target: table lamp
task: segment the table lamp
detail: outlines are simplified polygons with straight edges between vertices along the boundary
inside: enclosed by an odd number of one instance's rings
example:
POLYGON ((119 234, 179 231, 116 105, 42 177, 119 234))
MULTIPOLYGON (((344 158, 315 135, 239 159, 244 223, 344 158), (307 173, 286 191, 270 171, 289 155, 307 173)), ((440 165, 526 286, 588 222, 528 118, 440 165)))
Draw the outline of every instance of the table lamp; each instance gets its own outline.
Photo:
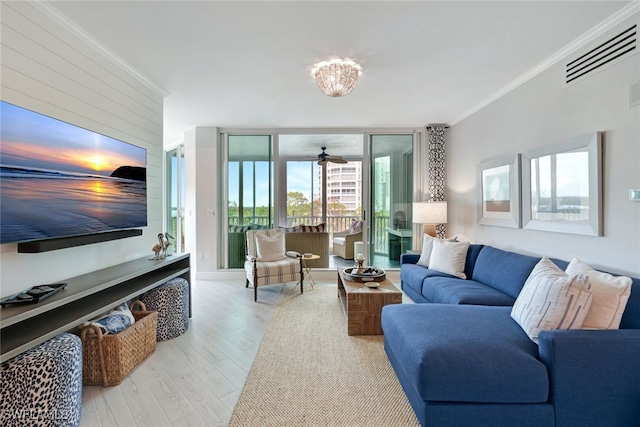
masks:
POLYGON ((413 223, 423 224, 424 233, 436 238, 436 224, 447 224, 447 201, 432 201, 430 202, 413 202, 413 223))

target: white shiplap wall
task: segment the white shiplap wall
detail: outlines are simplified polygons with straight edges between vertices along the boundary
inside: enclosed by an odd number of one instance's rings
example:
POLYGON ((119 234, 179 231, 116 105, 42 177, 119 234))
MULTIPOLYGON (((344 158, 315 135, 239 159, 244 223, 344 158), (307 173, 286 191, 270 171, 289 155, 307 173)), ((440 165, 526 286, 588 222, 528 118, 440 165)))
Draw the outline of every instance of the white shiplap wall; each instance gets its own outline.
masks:
POLYGON ((147 152, 148 227, 143 229, 143 236, 37 254, 18 254, 16 244, 0 245, 0 296, 6 296, 33 285, 58 281, 129 260, 151 255, 157 233, 163 230, 162 219, 162 163, 163 159, 162 136, 163 92, 142 79, 108 54, 49 6, 26 2, 1 2, 0 7, 1 34, 0 77, 0 98, 5 101, 144 148, 147 152))

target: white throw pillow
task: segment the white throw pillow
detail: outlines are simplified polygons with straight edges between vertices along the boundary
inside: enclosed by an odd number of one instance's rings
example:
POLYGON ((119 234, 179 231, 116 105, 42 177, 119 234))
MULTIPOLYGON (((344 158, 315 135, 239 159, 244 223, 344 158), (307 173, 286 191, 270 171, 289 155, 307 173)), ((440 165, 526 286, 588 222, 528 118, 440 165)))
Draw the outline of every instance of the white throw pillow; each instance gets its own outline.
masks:
POLYGON ((574 329, 580 329, 591 305, 591 285, 588 277, 584 275, 568 275, 558 267, 547 257, 543 257, 532 270, 515 302, 510 315, 523 329, 533 342, 538 343, 539 332, 543 330, 574 329))
POLYGON ((590 279, 592 290, 592 302, 588 313, 582 325, 582 329, 618 329, 631 292, 632 281, 630 277, 616 276, 595 270, 588 265, 582 262, 578 258, 574 258, 567 267, 565 273, 572 275, 581 274, 586 275, 590 279))
POLYGON ((467 278, 464 272, 466 262, 466 257, 470 242, 460 242, 438 239, 434 239, 433 246, 429 262, 429 269, 453 275, 463 279, 467 278))
POLYGON ((429 261, 432 251, 434 238, 425 233, 423 235, 422 248, 420 257, 417 262, 417 264, 425 267, 429 267, 429 261))
MULTIPOLYGON (((435 238, 425 233, 424 232, 423 237, 422 248, 420 257, 416 264, 429 268, 429 263, 433 247, 433 242, 440 239, 435 238)), ((457 241, 457 237, 452 237, 454 238, 444 239, 447 241, 457 241)))
POLYGON ((268 262, 271 261, 277 261, 285 259, 285 234, 279 231, 274 236, 268 236, 264 234, 258 233, 255 234, 257 258, 258 261, 268 262))

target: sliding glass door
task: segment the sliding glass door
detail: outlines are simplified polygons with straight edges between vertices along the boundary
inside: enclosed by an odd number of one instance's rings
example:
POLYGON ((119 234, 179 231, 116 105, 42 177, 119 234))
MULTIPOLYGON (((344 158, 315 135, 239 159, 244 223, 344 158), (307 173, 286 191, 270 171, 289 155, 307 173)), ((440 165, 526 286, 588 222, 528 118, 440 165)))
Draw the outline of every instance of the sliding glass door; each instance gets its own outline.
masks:
POLYGON ((274 197, 272 147, 272 135, 227 135, 227 142, 227 216, 228 220, 227 229, 227 258, 228 268, 243 268, 245 256, 244 243, 246 231, 252 229, 271 228, 274 224, 274 197))
POLYGON ((369 134, 362 132, 324 133, 274 132, 270 134, 254 135, 222 133, 221 138, 224 143, 226 179, 225 188, 226 225, 227 268, 242 268, 244 260, 244 234, 246 230, 264 227, 290 227, 301 224, 314 225, 325 223, 330 236, 330 268, 353 266, 353 258, 333 255, 333 233, 347 231, 354 222, 362 221, 363 231, 358 237, 358 250, 366 255, 368 264, 383 268, 398 267, 400 255, 412 248, 412 235, 411 206, 413 199, 413 166, 414 140, 419 141, 420 134, 412 131, 402 134, 369 134))
POLYGON ((414 134, 399 134, 397 135, 369 135, 369 143, 370 171, 371 175, 370 204, 369 212, 373 213, 369 228, 369 261, 377 267, 398 267, 401 254, 413 249, 412 244, 412 222, 411 213, 413 197, 413 150, 414 134))
POLYGON ((181 145, 176 148, 165 153, 165 161, 166 187, 165 185, 166 196, 165 229, 172 245, 169 248, 170 253, 175 252, 181 253, 185 251, 184 207, 185 203, 185 167, 184 146, 181 145))

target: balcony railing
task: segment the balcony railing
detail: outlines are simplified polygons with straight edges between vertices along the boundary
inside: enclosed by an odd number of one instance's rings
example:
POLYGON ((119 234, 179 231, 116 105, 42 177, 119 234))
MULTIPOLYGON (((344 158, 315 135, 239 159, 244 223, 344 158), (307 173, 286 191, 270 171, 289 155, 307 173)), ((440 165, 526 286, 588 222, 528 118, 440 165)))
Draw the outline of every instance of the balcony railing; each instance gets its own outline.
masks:
MULTIPOLYGON (((388 255, 388 234, 384 229, 390 227, 390 216, 375 216, 369 237, 374 239, 374 253, 380 255, 388 255)), ((350 226, 353 219, 358 220, 361 217, 353 216, 332 216, 327 218, 327 230, 331 236, 336 232, 346 231, 350 226)), ((295 216, 288 217, 286 227, 291 227, 302 224, 311 225, 317 225, 322 222, 322 218, 317 216, 310 217, 308 216, 295 216)), ((271 226, 269 218, 265 216, 254 216, 252 217, 244 217, 243 225, 248 225, 253 224, 263 226, 271 226)), ((229 225, 239 225, 239 217, 229 217, 229 225)), ((330 244, 332 248, 332 239, 330 239, 330 244)))

